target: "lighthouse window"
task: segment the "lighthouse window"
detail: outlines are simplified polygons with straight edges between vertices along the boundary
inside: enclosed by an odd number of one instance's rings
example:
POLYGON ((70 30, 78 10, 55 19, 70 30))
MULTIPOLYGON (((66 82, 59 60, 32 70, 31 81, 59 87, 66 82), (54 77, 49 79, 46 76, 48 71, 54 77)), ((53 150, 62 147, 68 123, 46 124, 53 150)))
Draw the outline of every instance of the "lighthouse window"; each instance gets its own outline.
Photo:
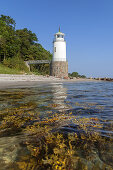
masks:
POLYGON ((56 46, 54 50, 56 53, 56 46))
POLYGON ((57 38, 63 38, 63 35, 57 35, 57 38))

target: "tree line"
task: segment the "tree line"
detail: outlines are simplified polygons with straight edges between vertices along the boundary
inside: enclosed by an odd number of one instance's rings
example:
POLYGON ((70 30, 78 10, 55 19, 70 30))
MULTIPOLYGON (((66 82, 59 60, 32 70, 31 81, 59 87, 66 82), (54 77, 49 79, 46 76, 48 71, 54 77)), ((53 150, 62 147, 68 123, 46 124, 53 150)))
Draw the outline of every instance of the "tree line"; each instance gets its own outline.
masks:
MULTIPOLYGON (((9 67, 15 67, 15 64, 14 65, 13 62, 15 63, 16 62, 16 61, 21 63, 22 65, 22 61, 31 60, 51 60, 52 56, 52 54, 48 51, 44 49, 42 45, 38 43, 38 38, 35 33, 34 33, 26 28, 20 29, 15 29, 16 25, 16 23, 14 19, 9 16, 1 15, 0 18, 0 62, 9 67)), ((49 66, 47 65, 42 65, 38 67, 39 69, 39 71, 43 71, 48 72, 49 70, 49 66), (43 67, 47 67, 45 71, 43 67)), ((37 66, 36 67, 35 65, 31 68, 35 70, 37 66)))
POLYGON ((74 78, 72 77, 81 78, 86 78, 86 76, 84 75, 79 75, 79 73, 77 72, 73 72, 68 74, 71 79, 71 77, 74 78))

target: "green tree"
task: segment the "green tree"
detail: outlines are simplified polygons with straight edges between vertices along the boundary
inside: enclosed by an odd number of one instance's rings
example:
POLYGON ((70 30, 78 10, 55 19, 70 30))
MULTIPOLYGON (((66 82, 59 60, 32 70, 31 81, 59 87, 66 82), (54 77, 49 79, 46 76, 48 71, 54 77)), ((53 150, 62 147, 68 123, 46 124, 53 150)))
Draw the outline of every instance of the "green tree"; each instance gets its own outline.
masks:
POLYGON ((84 75, 80 75, 81 78, 86 78, 86 76, 84 75))
MULTIPOLYGON (((31 33, 33 32, 31 31, 26 28, 23 29, 17 30, 16 31, 16 36, 18 37, 19 41, 19 51, 21 56, 24 60, 28 60, 30 55, 29 53, 32 48, 32 45, 36 44, 34 43, 38 41, 38 39, 35 33, 31 33)), ((30 58, 31 60, 31 57, 30 58)))
POLYGON ((79 76, 78 72, 74 72, 70 75, 73 77, 79 77, 79 76))
POLYGON ((84 75, 79 75, 79 73, 77 72, 73 72, 68 74, 70 78, 71 77, 75 77, 78 78, 76 77, 82 78, 86 78, 86 76, 84 75))
POLYGON ((15 23, 14 19, 9 16, 1 15, 0 20, 0 21, 4 22, 7 26, 13 29, 15 29, 15 27, 16 23, 15 23))
MULTIPOLYGON (((51 60, 52 56, 52 54, 48 51, 43 48, 41 44, 38 43, 38 39, 35 33, 34 33, 26 28, 17 30, 15 30, 15 26, 16 24, 13 18, 12 18, 8 16, 2 15, 0 17, 0 60, 1 62, 9 67, 14 68, 12 67, 18 66, 18 64, 21 61, 22 58, 23 62, 26 60, 51 60), (14 64, 17 60, 18 63, 16 64, 14 64)), ((49 66, 46 64, 45 64, 38 66, 39 72, 48 73, 49 71, 49 66)), ((37 66, 35 65, 31 67, 37 70, 37 66)), ((20 68, 22 67, 17 67, 20 68)))
POLYGON ((3 15, 1 15, 0 20, 0 49, 1 47, 0 54, 0 60, 2 61, 9 57, 11 57, 17 53, 16 39, 15 34, 15 22, 11 17, 3 15))
POLYGON ((5 60, 6 52, 6 42, 5 38, 1 35, 0 36, 0 60, 1 62, 4 58, 5 60))

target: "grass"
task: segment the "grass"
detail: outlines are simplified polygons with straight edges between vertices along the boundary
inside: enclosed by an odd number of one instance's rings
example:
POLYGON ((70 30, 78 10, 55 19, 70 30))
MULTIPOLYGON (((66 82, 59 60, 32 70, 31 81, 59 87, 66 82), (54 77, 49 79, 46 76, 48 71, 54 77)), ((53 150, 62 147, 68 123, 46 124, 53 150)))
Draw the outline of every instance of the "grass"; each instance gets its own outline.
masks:
POLYGON ((24 74, 26 72, 22 71, 15 69, 7 67, 2 64, 0 64, 0 74, 24 74))

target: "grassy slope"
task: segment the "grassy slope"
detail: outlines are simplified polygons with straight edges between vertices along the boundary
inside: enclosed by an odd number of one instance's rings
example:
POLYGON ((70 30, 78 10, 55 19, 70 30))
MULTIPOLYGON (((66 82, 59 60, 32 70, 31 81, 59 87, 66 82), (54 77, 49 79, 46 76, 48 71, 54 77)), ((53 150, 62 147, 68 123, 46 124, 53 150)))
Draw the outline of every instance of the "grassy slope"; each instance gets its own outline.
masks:
POLYGON ((25 73, 16 69, 12 69, 5 66, 1 64, 0 65, 0 74, 22 74, 25 73))

